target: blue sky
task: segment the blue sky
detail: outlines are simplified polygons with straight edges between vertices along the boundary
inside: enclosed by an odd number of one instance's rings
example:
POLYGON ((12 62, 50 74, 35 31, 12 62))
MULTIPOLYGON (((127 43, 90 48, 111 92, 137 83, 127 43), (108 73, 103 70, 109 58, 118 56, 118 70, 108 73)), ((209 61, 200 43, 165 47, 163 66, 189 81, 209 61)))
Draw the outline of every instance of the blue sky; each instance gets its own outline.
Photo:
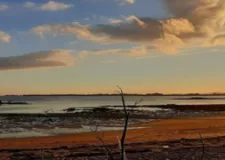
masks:
POLYGON ((224 37, 225 29, 222 24, 225 18, 222 13, 225 8, 214 0, 207 2, 200 0, 195 0, 196 4, 186 2, 182 4, 177 0, 171 0, 169 5, 167 0, 69 0, 57 0, 53 1, 43 0, 30 1, 22 0, 0 0, 0 18, 2 22, 0 26, 0 89, 0 94, 37 94, 60 93, 113 93, 119 84, 127 93, 149 93, 153 92, 174 93, 184 93, 197 92, 204 93, 225 91, 224 60, 224 37), (207 12, 211 9, 207 3, 216 8, 215 12, 207 12))

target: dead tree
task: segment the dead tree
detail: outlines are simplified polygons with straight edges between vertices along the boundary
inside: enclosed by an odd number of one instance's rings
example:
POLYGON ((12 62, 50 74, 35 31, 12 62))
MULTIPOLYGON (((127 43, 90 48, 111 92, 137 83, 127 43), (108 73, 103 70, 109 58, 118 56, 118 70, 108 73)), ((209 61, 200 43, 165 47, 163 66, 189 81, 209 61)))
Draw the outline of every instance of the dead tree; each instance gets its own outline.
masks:
POLYGON ((122 102, 124 114, 125 119, 124 120, 124 126, 122 134, 120 141, 121 151, 120 150, 121 154, 121 160, 127 159, 124 157, 126 156, 125 153, 125 142, 127 131, 129 118, 130 114, 127 110, 127 109, 124 96, 123 90, 118 86, 118 87, 120 91, 122 102))
MULTIPOLYGON (((121 89, 118 85, 117 87, 119 88, 119 92, 121 97, 123 110, 124 114, 124 124, 122 134, 120 140, 118 136, 118 139, 119 140, 120 158, 122 160, 127 160, 126 156, 125 147, 125 141, 127 133, 129 120, 130 115, 130 111, 129 113, 125 102, 124 94, 122 88, 121 89)), ((104 142, 104 140, 100 137, 95 137, 98 139, 105 150, 106 154, 109 159, 110 160, 114 160, 114 159, 113 155, 111 151, 108 147, 104 142)), ((135 103, 131 111, 132 113, 133 109, 134 108, 143 100, 143 99, 140 100, 135 102, 135 103)), ((99 125, 96 125, 96 130, 91 130, 97 132, 98 130, 99 125)))

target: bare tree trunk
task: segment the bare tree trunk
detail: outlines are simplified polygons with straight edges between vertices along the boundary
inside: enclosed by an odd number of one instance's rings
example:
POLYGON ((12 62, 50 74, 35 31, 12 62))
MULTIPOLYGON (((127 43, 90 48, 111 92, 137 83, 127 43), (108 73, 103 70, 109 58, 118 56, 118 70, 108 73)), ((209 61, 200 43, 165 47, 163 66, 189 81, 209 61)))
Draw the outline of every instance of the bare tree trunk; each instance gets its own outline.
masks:
POLYGON ((120 90, 121 97, 123 106, 124 112, 125 115, 123 116, 125 117, 124 122, 124 127, 121 139, 120 141, 121 145, 121 160, 125 160, 126 157, 125 152, 125 142, 127 131, 129 119, 129 112, 128 114, 127 110, 124 97, 123 91, 118 85, 118 87, 120 90))
MULTIPOLYGON (((120 153, 121 157, 119 158, 122 160, 127 160, 126 156, 125 147, 125 142, 128 126, 130 113, 127 110, 127 108, 125 102, 123 90, 118 86, 118 87, 120 91, 123 107, 124 115, 124 126, 123 131, 121 137, 120 141, 119 139, 120 153)), ((96 137, 101 143, 104 148, 107 155, 110 160, 114 160, 112 152, 110 150, 104 142, 100 137, 96 137)), ((137 101, 136 103, 135 101, 135 106, 140 102, 142 101, 137 101)))
POLYGON ((113 156, 110 150, 107 146, 107 144, 106 146, 104 142, 100 137, 96 137, 101 143, 105 150, 105 152, 106 152, 109 159, 110 160, 114 160, 113 156))
POLYGON ((125 141, 125 140, 127 132, 129 117, 129 112, 126 116, 125 121, 124 128, 121 140, 121 160, 124 160, 125 158, 125 143, 124 145, 125 141))

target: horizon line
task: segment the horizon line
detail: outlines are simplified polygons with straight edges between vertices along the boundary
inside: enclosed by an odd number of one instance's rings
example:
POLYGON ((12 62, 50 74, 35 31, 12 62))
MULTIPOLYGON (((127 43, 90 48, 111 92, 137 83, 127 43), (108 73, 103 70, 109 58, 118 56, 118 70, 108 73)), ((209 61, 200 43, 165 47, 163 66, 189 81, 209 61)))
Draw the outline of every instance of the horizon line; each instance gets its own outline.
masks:
MULTIPOLYGON (((50 94, 5 94, 1 95, 0 93, 0 96, 113 96, 120 95, 120 93, 80 93, 82 94, 76 93, 62 93, 64 94, 56 93, 58 94, 52 93, 48 93, 50 94)), ((193 93, 164 93, 157 92, 153 93, 124 93, 124 95, 132 96, 165 96, 182 95, 180 96, 191 95, 189 96, 194 95, 192 96, 197 95, 195 96, 200 95, 225 95, 225 92, 219 92, 203 93, 197 93, 199 92, 193 93)))

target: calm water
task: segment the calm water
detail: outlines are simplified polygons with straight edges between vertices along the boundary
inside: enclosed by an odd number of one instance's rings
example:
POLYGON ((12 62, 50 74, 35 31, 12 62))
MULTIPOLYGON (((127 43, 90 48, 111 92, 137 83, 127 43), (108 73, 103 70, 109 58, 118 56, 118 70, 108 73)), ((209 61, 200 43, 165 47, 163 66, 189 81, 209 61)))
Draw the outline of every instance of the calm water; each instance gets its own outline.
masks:
MULTIPOLYGON (((88 108, 97 107, 105 105, 121 105, 121 98, 118 96, 35 96, 31 97, 21 96, 0 96, 0 100, 7 101, 7 100, 20 101, 24 101, 30 103, 29 105, 1 105, 0 108, 0 113, 42 113, 46 111, 46 110, 50 110, 55 113, 59 113, 64 112, 61 110, 71 107, 84 108, 88 108)), ((134 102, 138 100, 143 99, 143 101, 139 104, 142 105, 151 105, 172 104, 225 104, 225 97, 225 96, 214 96, 212 97, 214 98, 224 98, 224 99, 219 99, 197 100, 175 100, 176 96, 127 96, 125 97, 127 105, 131 105, 135 103, 134 102)), ((209 98, 213 96, 207 96, 206 96, 205 97, 209 98)), ((188 97, 181 97, 184 98, 190 98, 188 97)))

